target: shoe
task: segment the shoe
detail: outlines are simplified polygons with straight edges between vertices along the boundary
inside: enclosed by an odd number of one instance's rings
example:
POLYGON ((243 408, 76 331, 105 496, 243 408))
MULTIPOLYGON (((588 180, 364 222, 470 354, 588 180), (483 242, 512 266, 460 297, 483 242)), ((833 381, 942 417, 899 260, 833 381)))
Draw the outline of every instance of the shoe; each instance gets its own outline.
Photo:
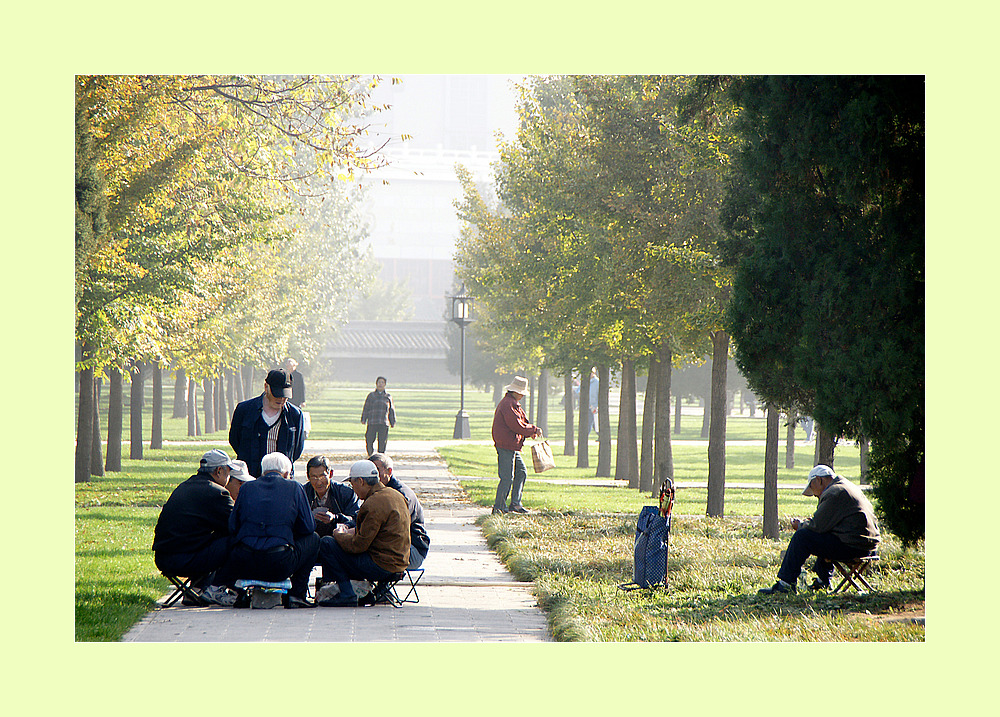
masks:
POLYGON ((492 515, 496 516, 497 515, 502 515, 506 513, 507 511, 503 509, 495 507, 492 510, 492 515))
POLYGON ((338 596, 319 602, 319 605, 323 607, 358 607, 359 602, 357 596, 352 596, 345 598, 340 595, 336 595, 338 596))
POLYGON ((243 589, 238 589, 235 602, 234 601, 233 607, 237 609, 246 609, 251 608, 251 599, 249 593, 243 589))
POLYGON ((527 514, 530 512, 522 506, 513 506, 509 508, 508 512, 516 513, 521 514, 527 514))
MULTIPOLYGON (((191 597, 186 593, 182 596, 181 603, 184 606, 202 607, 207 605, 208 603, 203 600, 199 595, 191 597)), ((195 591, 197 593, 196 588, 195 591)))
POLYGON ((793 594, 797 593, 794 585, 790 585, 779 580, 771 587, 758 590, 758 595, 770 595, 778 593, 793 594))
POLYGON ((814 578, 812 582, 808 586, 810 590, 816 591, 821 590, 829 590, 831 587, 829 582, 822 581, 818 578, 814 578))
POLYGON ((236 601, 236 596, 227 590, 225 587, 212 585, 206 588, 201 594, 201 598, 208 604, 230 607, 234 605, 236 601))
POLYGON ((300 597, 289 595, 285 595, 286 599, 284 601, 284 606, 286 609, 309 608, 315 608, 316 604, 300 597))

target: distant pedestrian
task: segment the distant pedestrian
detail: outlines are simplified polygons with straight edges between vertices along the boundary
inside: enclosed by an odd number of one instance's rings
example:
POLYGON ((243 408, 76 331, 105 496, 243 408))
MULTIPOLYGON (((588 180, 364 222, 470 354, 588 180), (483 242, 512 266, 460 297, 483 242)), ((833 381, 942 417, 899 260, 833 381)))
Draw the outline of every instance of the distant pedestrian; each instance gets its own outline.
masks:
POLYGON ((304 407, 306 400, 306 392, 303 374, 297 371, 298 362, 291 358, 285 360, 284 369, 291 379, 292 385, 292 394, 289 401, 300 408, 304 407))
POLYGON ((288 401, 292 394, 292 378, 282 369, 273 369, 267 375, 264 385, 264 392, 258 397, 241 402, 235 408, 230 427, 229 442, 239 459, 245 462, 251 476, 259 477, 261 473, 261 460, 265 454, 277 451, 286 455, 293 464, 300 456, 304 448, 305 434, 303 412, 288 401))
POLYGON ((526 438, 539 436, 543 433, 538 427, 529 423, 520 402, 527 391, 528 383, 525 377, 516 376, 511 383, 505 387, 505 395, 496 407, 492 428, 492 435, 498 457, 498 476, 499 480, 493 510, 494 515, 510 512, 521 513, 529 512, 521 505, 522 494, 527 474, 520 452, 526 438), (507 504, 509 494, 511 504, 507 504))
POLYGON ((385 453, 388 432, 389 428, 395 426, 396 418, 391 395, 385 389, 388 380, 382 376, 376 378, 376 388, 366 398, 360 422, 367 425, 365 437, 367 455, 374 453, 373 447, 377 438, 379 453, 385 453))

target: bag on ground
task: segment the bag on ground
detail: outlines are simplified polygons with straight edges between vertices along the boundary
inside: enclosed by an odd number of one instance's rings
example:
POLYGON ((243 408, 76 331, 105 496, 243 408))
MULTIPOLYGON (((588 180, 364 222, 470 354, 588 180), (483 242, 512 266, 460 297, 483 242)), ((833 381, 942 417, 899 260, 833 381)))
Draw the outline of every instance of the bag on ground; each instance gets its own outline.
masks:
POLYGON ((634 565, 633 584, 645 588, 664 583, 667 565, 667 544, 669 528, 669 517, 662 516, 657 506, 644 506, 638 516, 634 552, 634 565))
POLYGON ((555 468, 555 463, 551 449, 547 440, 543 440, 532 445, 531 449, 534 472, 540 473, 550 469, 555 468))

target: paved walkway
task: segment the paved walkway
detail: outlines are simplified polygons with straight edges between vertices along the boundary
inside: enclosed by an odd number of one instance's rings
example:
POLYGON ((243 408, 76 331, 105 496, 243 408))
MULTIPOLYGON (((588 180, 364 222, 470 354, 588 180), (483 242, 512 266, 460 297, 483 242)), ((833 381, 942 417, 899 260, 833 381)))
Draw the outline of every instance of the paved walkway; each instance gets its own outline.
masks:
MULTIPOLYGON (((398 442, 388 445, 396 463, 395 474, 414 489, 422 503, 432 544, 419 590, 420 603, 396 608, 387 605, 361 608, 270 609, 266 610, 176 606, 154 610, 122 637, 127 642, 535 642, 550 640, 546 619, 529 590, 532 585, 515 581, 488 547, 474 520, 487 510, 465 500, 457 482, 426 442, 398 442)), ((360 442, 307 441, 306 456, 323 452, 334 461, 335 478, 345 478, 350 463, 361 458, 360 442)), ((304 476, 304 466, 296 465, 296 476, 304 476)))

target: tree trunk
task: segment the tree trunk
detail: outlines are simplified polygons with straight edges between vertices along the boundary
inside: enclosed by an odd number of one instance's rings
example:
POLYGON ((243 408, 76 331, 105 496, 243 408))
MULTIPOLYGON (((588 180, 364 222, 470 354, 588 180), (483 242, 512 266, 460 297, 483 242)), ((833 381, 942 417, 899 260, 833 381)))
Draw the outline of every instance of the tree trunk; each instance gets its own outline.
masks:
POLYGON ((130 458, 134 460, 141 460, 143 456, 142 419, 143 392, 144 388, 142 362, 134 362, 131 369, 130 396, 130 458))
POLYGON ((549 372, 547 368, 541 368, 538 380, 538 395, 537 418, 535 423, 542 431, 544 436, 548 436, 548 428, 549 398, 548 394, 549 380, 549 372))
POLYGON ((211 434, 215 432, 215 411, 216 409, 214 399, 214 380, 206 377, 203 381, 203 409, 205 417, 204 425, 206 434, 211 434))
POLYGON ((183 418, 187 416, 187 406, 186 391, 187 381, 184 368, 179 368, 175 370, 174 391, 172 418, 183 418))
POLYGON ((196 382, 190 377, 188 381, 187 400, 188 436, 193 437, 199 435, 198 427, 196 401, 196 382))
POLYGON ((244 394, 246 398, 251 398, 257 395, 257 393, 254 389, 254 367, 250 364, 245 364, 243 368, 244 390, 244 394))
POLYGON ((100 404, 100 391, 102 382, 100 376, 95 376, 94 383, 94 411, 92 435, 91 466, 91 474, 97 476, 103 476, 104 472, 99 408, 100 404))
POLYGON ((777 483, 778 485, 778 455, 780 412, 772 406, 768 405, 766 409, 766 439, 764 473, 763 527, 762 536, 776 541, 779 536, 777 483))
POLYGON ((654 480, 650 493, 654 496, 665 478, 673 478, 673 469, 672 450, 670 430, 670 394, 672 371, 672 353, 668 343, 665 339, 659 350, 656 395, 654 436, 654 480))
POLYGON ((236 387, 235 402, 238 403, 242 402, 247 399, 244 389, 244 382, 242 376, 242 371, 239 367, 233 370, 234 378, 234 382, 236 387))
POLYGON ((598 410, 599 436, 598 457, 596 477, 611 477, 611 457, 612 445, 610 427, 609 405, 610 385, 610 367, 606 365, 598 366, 599 385, 598 410))
POLYGON ((711 408, 710 387, 709 392, 701 397, 701 401, 703 409, 703 418, 700 435, 701 440, 709 438, 711 418, 711 408))
POLYGON ((225 390, 224 369, 220 369, 220 372, 215 381, 216 395, 216 418, 215 423, 217 431, 224 431, 227 427, 226 401, 225 390))
MULTIPOLYGON (((93 443, 94 417, 94 372, 92 368, 87 368, 80 371, 79 384, 78 425, 75 455, 75 483, 89 482, 91 474, 91 454, 93 443)), ((82 355, 87 357, 86 349, 82 355)))
POLYGON ((865 485, 869 483, 867 475, 868 465, 868 457, 870 444, 867 438, 863 437, 859 438, 860 460, 860 473, 859 480, 860 484, 865 485))
POLYGON ((711 391, 711 416, 708 451, 708 488, 707 515, 711 517, 724 517, 725 495, 726 438, 728 393, 727 388, 727 373, 729 338, 727 332, 719 330, 712 334, 713 348, 711 391))
POLYGON ((534 377, 530 373, 526 372, 527 374, 529 393, 527 397, 528 400, 527 411, 528 422, 536 426, 535 401, 535 395, 536 389, 534 377))
POLYGON ((163 416, 163 370, 158 363, 154 363, 152 367, 152 388, 153 392, 152 399, 151 434, 150 443, 150 449, 159 449, 163 447, 163 430, 162 426, 163 416))
POLYGON ((574 408, 572 371, 567 369, 564 375, 564 448, 563 455, 571 456, 575 454, 574 437, 574 408))
POLYGON ((657 376, 659 372, 658 363, 655 357, 652 357, 647 378, 643 409, 641 457, 639 467, 639 492, 652 491, 654 469, 653 454, 657 376))
POLYGON ((835 447, 837 441, 836 437, 828 433, 821 425, 816 424, 816 448, 815 461, 814 465, 823 464, 833 468, 835 447))
POLYGON ((120 472, 122 468, 123 407, 123 377, 121 372, 113 366, 109 371, 109 392, 108 409, 107 442, 105 466, 107 472, 120 472))
POLYGON ((786 431, 785 469, 794 469, 795 440, 796 426, 798 419, 798 414, 794 411, 790 411, 788 415, 788 423, 786 431))
POLYGON ((674 422, 674 434, 678 436, 681 432, 682 403, 683 403, 681 395, 676 395, 674 401, 675 401, 674 422))
POLYGON ((637 489, 639 484, 638 475, 637 427, 635 367, 632 359, 624 359, 622 363, 622 371, 615 472, 615 480, 627 480, 629 488, 637 489))
POLYGON ((227 419, 233 415, 236 403, 236 395, 235 393, 237 382, 235 378, 235 373, 231 368, 225 371, 227 386, 226 385, 227 411, 227 419))
POLYGON ((589 369, 580 369, 581 381, 579 397, 578 424, 578 449, 576 468, 589 467, 589 437, 590 419, 589 396, 591 376, 589 369))

